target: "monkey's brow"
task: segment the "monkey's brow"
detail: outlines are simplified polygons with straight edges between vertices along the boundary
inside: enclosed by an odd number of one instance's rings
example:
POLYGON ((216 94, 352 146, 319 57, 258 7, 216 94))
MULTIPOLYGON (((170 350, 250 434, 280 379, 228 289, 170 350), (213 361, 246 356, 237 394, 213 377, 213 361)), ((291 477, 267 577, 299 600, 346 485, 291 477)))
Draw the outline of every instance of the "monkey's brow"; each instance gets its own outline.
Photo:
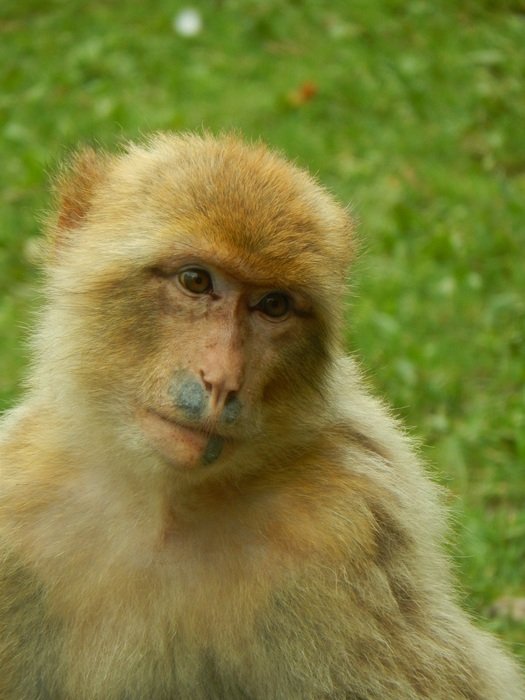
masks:
POLYGON ((308 291, 298 284, 295 280, 265 272, 261 273, 253 266, 247 265, 241 258, 237 258, 194 245, 187 241, 177 241, 177 250, 170 255, 162 257, 155 263, 155 267, 160 270, 164 270, 166 274, 173 274, 183 264, 208 265, 216 268, 248 286, 260 289, 277 289, 294 293, 309 299, 308 291), (190 257, 194 257, 193 262, 190 257))

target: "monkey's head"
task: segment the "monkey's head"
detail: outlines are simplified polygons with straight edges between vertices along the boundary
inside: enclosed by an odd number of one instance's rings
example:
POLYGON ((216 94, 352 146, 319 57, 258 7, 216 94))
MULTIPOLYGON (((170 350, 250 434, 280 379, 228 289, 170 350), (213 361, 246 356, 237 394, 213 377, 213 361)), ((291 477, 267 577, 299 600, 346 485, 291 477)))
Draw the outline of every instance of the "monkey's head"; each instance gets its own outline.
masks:
POLYGON ((51 225, 47 285, 48 303, 39 334, 40 381, 62 375, 70 397, 98 415, 100 425, 123 438, 122 443, 181 470, 206 471, 242 458, 244 447, 260 445, 261 457, 271 454, 275 444, 292 443, 299 428, 304 436, 307 415, 323 415, 325 383, 334 360, 341 352, 342 311, 347 268, 352 251, 351 226, 347 213, 310 176, 260 145, 247 145, 233 136, 158 135, 143 145, 129 145, 122 154, 109 155, 88 150, 76 155, 58 178, 58 211, 51 225))

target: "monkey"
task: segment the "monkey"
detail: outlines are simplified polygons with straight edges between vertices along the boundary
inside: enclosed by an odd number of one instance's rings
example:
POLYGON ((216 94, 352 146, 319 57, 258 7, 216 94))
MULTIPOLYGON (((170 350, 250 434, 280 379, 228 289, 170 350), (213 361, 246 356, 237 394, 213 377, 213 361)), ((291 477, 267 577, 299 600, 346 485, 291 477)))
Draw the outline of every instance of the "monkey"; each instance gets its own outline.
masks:
POLYGON ((61 169, 55 181, 55 205, 47 225, 42 304, 31 340, 32 359, 22 401, 2 418, 0 446, 0 700, 524 700, 525 688, 518 665, 494 637, 478 628, 460 606, 451 564, 445 551, 446 517, 442 496, 400 423, 368 387, 357 360, 344 349, 344 306, 357 238, 352 214, 311 175, 262 143, 249 143, 236 134, 158 133, 111 152, 82 148, 61 169))

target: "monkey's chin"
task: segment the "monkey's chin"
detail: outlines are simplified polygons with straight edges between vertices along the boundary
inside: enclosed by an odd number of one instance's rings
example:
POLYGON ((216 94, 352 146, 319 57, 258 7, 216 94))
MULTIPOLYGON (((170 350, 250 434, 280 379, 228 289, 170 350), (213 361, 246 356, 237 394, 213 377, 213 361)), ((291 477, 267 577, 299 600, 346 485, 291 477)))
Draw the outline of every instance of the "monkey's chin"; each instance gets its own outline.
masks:
POLYGON ((215 461, 219 456, 222 450, 222 439, 217 436, 207 434, 202 431, 188 427, 166 418, 152 410, 141 410, 138 417, 141 429, 149 443, 170 465, 183 470, 189 470, 208 465, 215 461))

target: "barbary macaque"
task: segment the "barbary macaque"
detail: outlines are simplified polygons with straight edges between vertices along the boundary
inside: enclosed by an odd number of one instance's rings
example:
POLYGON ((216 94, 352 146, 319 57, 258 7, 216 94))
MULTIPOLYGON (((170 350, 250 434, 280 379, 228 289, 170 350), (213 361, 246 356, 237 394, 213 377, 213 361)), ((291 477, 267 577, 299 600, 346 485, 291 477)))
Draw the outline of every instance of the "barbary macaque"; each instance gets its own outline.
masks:
POLYGON ((33 339, 33 361, 24 400, 3 419, 0 448, 0 700, 524 700, 522 673, 494 638, 475 628, 457 603, 449 564, 443 551, 444 519, 438 489, 427 477, 402 429, 364 385, 354 359, 344 356, 342 307, 355 240, 350 216, 312 177, 260 145, 250 145, 233 136, 160 134, 115 154, 80 151, 57 178, 57 208, 48 227, 44 304, 33 339))

